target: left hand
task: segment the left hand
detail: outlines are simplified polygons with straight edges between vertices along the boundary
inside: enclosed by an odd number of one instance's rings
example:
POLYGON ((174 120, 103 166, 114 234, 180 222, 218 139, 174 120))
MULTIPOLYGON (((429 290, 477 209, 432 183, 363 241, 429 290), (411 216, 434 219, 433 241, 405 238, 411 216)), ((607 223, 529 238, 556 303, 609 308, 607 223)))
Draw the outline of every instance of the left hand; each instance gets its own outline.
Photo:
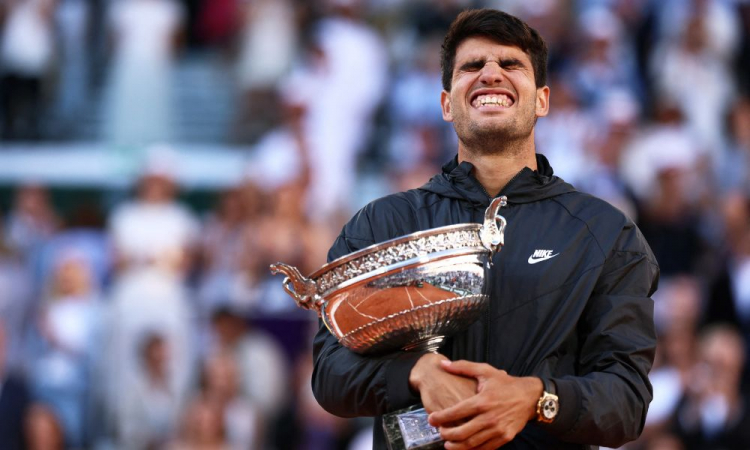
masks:
POLYGON ((523 429, 527 422, 536 417, 536 404, 543 391, 543 385, 540 379, 535 377, 515 377, 484 363, 476 363, 465 361, 445 361, 441 363, 445 370, 454 374, 476 378, 478 382, 477 394, 451 407, 430 414, 429 419, 430 424, 439 428, 442 438, 446 441, 445 449, 450 450, 479 449, 495 449, 509 442, 523 429))

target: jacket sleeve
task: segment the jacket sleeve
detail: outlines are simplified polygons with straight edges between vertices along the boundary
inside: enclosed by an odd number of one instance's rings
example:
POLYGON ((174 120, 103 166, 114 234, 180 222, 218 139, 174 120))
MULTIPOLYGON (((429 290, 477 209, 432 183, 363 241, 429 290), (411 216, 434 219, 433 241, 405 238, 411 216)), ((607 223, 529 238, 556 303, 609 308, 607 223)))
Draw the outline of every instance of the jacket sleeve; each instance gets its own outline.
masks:
POLYGON ((553 377, 560 400, 560 414, 555 422, 544 427, 561 439, 570 442, 596 444, 614 448, 637 438, 642 431, 653 390, 647 376, 655 356, 656 338, 653 316, 653 302, 650 297, 655 291, 658 283, 659 269, 654 257, 639 230, 632 223, 625 228, 607 257, 593 292, 587 303, 578 326, 578 333, 581 345, 578 360, 578 376, 553 377))
MULTIPOLYGON (((322 323, 314 339, 313 350, 314 369, 312 377, 313 392, 320 405, 330 413, 343 417, 375 416, 420 402, 420 398, 411 391, 408 382, 410 371, 422 354, 417 352, 397 352, 384 355, 363 356, 353 352, 342 346, 322 323)), ((361 211, 346 225, 329 252, 329 261, 375 243, 366 211, 361 211)))

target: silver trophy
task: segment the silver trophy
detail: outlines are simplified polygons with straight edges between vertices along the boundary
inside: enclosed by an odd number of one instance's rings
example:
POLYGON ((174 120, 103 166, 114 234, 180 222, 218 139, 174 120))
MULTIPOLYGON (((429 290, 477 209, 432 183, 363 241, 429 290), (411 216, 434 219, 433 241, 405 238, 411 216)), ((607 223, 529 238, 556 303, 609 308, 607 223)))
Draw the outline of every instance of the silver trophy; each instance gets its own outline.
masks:
MULTIPOLYGON (((467 223, 424 230, 377 244, 341 257, 325 265, 308 277, 303 277, 297 268, 278 262, 270 267, 273 274, 283 273, 286 277, 283 282, 284 288, 302 308, 315 310, 327 328, 345 347, 359 354, 373 354, 399 350, 436 352, 445 337, 465 329, 479 318, 489 302, 484 282, 493 257, 503 246, 506 221, 498 212, 508 199, 502 196, 494 199, 486 210, 483 224, 467 223)), ((439 433, 427 423, 427 413, 418 406, 384 416, 384 426, 390 449, 429 449, 441 444, 439 433)))

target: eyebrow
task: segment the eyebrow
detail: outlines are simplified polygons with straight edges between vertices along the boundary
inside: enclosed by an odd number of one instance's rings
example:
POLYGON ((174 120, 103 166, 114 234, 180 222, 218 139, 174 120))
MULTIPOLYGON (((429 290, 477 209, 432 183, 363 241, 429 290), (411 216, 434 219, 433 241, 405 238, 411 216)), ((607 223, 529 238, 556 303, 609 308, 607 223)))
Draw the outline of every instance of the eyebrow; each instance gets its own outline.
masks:
MULTIPOLYGON (((459 71, 469 70, 470 69, 478 69, 482 67, 487 63, 487 58, 478 58, 471 59, 462 64, 458 68, 459 71)), ((500 66, 504 68, 525 67, 524 63, 520 59, 513 57, 504 57, 506 58, 501 58, 497 61, 500 66)))

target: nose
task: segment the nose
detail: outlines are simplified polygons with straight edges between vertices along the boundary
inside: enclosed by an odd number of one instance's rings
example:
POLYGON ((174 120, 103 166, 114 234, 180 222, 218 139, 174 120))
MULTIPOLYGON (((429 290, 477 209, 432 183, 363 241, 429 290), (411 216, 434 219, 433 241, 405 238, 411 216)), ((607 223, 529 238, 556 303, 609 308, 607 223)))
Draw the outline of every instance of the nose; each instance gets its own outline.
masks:
POLYGON ((504 73, 502 68, 497 61, 487 61, 481 70, 480 78, 480 82, 484 84, 491 85, 502 82, 504 78, 504 73))

